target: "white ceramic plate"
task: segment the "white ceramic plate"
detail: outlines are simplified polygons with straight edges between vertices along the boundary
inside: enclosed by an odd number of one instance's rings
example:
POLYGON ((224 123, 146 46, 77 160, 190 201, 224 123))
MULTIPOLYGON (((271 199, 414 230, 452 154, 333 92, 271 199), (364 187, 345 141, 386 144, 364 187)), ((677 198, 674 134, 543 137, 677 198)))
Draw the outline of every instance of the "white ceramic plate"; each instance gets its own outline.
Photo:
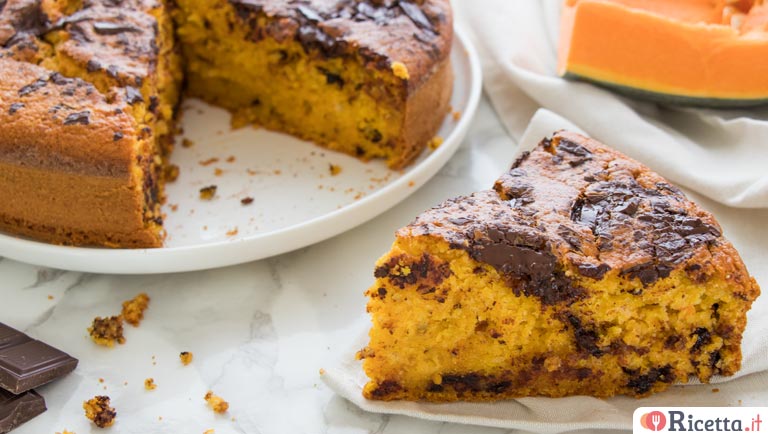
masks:
POLYGON ((438 134, 444 141, 435 151, 428 150, 403 171, 390 171, 382 161, 362 162, 353 157, 330 151, 288 135, 252 128, 231 129, 229 113, 196 100, 184 101, 183 136, 194 143, 189 147, 177 146, 171 160, 181 168, 178 180, 168 185, 165 226, 168 236, 164 247, 155 249, 110 249, 57 246, 0 234, 0 256, 43 266, 87 272, 126 274, 179 272, 212 268, 242 263, 275 255, 313 244, 348 230, 382 213, 404 199, 431 178, 457 150, 466 133, 478 103, 481 90, 481 72, 476 52, 465 35, 458 28, 451 56, 455 79, 451 106, 460 116, 447 116, 438 134), (217 185, 216 197, 210 201, 199 200, 199 189, 210 185, 217 185), (342 169, 337 175, 331 175, 330 164, 342 169), (251 205, 241 205, 241 198, 253 198, 251 205))

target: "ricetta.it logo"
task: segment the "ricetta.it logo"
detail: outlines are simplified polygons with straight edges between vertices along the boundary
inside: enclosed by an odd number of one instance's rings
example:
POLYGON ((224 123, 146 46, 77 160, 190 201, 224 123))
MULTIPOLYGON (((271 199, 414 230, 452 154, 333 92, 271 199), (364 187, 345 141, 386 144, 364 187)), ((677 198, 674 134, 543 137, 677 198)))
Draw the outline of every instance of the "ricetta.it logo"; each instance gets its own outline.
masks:
POLYGON ((661 431, 665 427, 667 422, 666 417, 662 412, 658 411, 652 411, 642 415, 640 418, 640 422, 643 428, 653 431, 661 431))

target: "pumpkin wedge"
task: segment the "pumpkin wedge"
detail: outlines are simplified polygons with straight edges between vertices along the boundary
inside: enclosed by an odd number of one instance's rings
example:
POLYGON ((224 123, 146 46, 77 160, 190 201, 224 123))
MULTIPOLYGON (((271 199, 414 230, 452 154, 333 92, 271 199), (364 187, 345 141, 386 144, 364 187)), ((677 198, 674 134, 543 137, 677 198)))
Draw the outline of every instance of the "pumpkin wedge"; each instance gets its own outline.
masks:
POLYGON ((768 3, 761 0, 566 0, 563 7, 558 57, 558 73, 564 77, 587 80, 631 95, 667 103, 721 107, 747 106, 768 103, 768 3))

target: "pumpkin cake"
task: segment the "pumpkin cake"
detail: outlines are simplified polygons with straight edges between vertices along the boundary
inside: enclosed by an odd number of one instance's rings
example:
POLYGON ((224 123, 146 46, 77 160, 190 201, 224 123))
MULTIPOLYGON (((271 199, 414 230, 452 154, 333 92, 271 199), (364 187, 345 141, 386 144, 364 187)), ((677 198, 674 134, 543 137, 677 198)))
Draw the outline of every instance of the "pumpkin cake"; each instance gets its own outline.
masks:
POLYGON ((0 4, 0 121, 4 126, 0 139, 0 190, 7 193, 0 205, 0 230, 53 243, 132 248, 162 246, 164 236, 160 206, 168 165, 182 84, 186 80, 186 93, 232 110, 235 125, 254 123, 288 133, 364 159, 384 158, 392 169, 405 167, 425 148, 448 112, 452 81, 449 54, 452 38, 452 16, 448 0, 400 1, 313 0, 309 1, 177 0, 8 0, 0 4))
POLYGON ((398 231, 393 247, 375 266, 376 281, 367 292, 372 323, 369 345, 358 353, 369 381, 364 388, 365 397, 378 400, 481 401, 528 396, 588 395, 602 397, 624 394, 639 397, 664 390, 675 382, 687 382, 691 376, 707 383, 713 375, 733 375, 741 366, 740 344, 748 310, 761 291, 712 215, 692 203, 681 191, 643 165, 595 141, 573 133, 558 132, 521 157, 495 184, 493 189, 449 200, 419 216, 414 222, 398 231))

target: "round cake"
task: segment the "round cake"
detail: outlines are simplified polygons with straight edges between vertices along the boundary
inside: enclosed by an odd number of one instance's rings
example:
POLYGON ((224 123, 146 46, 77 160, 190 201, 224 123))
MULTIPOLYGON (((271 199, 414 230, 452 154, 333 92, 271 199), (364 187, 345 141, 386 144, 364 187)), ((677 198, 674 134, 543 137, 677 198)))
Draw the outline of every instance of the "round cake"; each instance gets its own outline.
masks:
POLYGON ((178 0, 171 2, 148 0, 10 0, 0 3, 0 121, 4 126, 0 139, 0 230, 57 244, 134 248, 163 246, 162 209, 164 174, 173 168, 166 162, 172 149, 178 103, 183 92, 232 111, 234 126, 253 124, 288 133, 365 160, 380 157, 394 170, 409 165, 434 136, 448 111, 453 81, 449 58, 453 34, 451 9, 448 0, 401 1, 393 0, 178 0))

